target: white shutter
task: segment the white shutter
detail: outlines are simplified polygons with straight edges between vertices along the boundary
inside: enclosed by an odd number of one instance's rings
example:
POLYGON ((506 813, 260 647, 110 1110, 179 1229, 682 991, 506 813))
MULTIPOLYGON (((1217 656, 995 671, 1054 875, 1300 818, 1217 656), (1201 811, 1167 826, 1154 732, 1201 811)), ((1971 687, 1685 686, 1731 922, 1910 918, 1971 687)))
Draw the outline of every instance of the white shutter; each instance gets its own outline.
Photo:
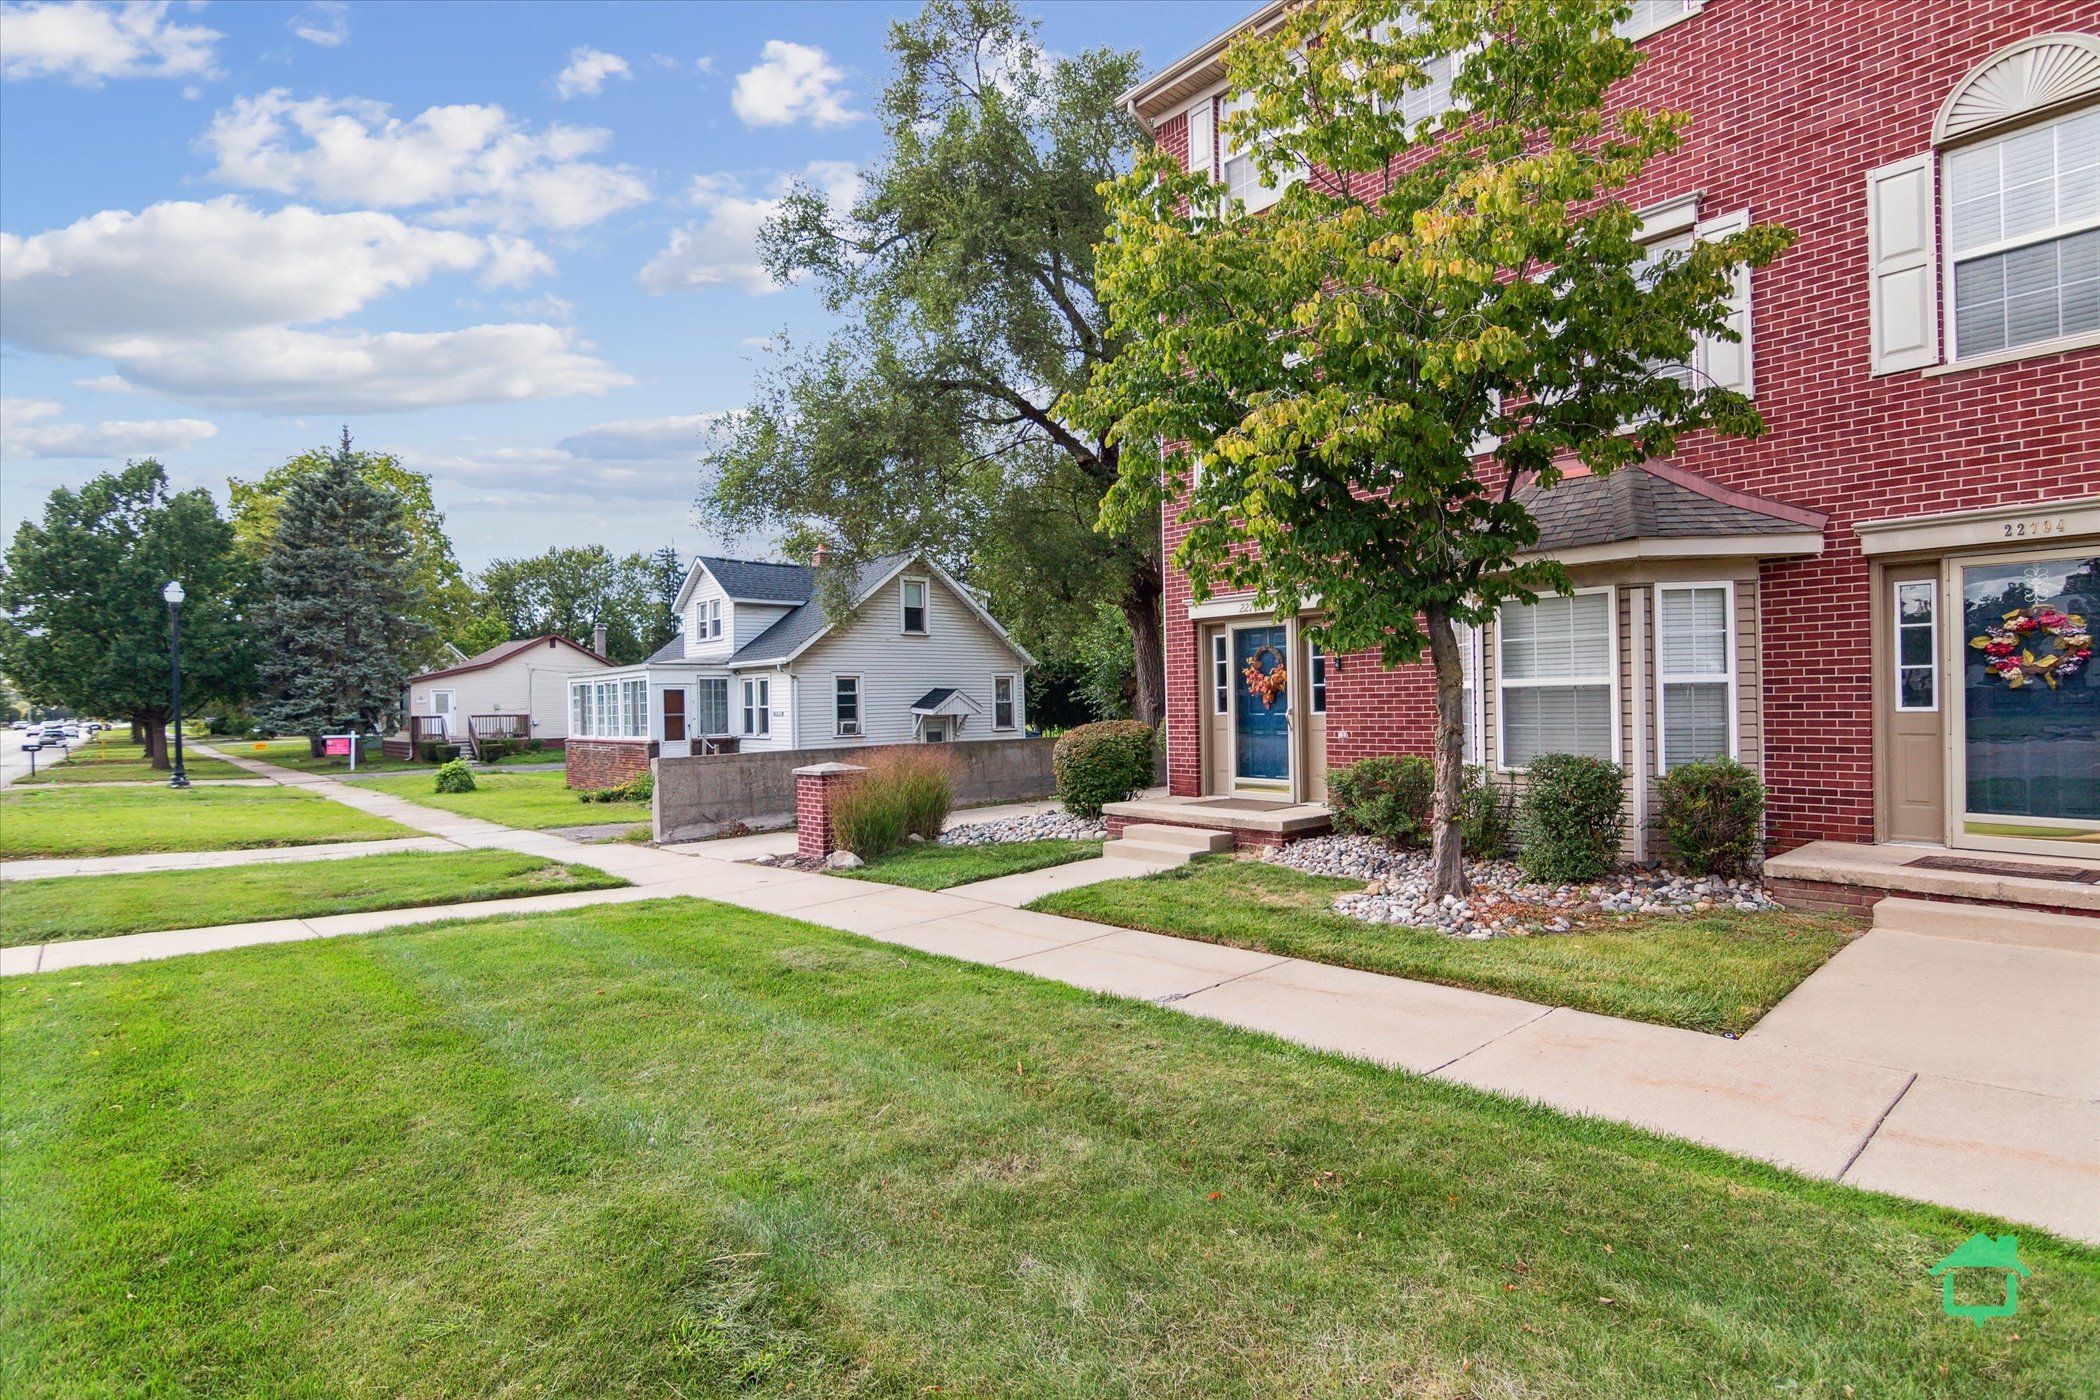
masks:
POLYGON ((1929 152, 1870 171, 1867 178, 1870 308, 1871 372, 1877 375, 1922 368, 1939 361, 1936 284, 1936 232, 1933 155, 1929 152))
POLYGON ((1191 173, 1199 173, 1216 178, 1216 123, 1214 98, 1205 98, 1189 109, 1187 122, 1188 150, 1186 169, 1191 173))
MULTIPOLYGON (((1736 287, 1730 298, 1729 326, 1741 339, 1732 342, 1714 338, 1702 338, 1696 350, 1697 361, 1708 385, 1752 396, 1750 270, 1747 266, 1736 269, 1736 287)), ((1742 210, 1698 223, 1694 235, 1701 241, 1716 241, 1744 231, 1749 225, 1749 210, 1742 210)))

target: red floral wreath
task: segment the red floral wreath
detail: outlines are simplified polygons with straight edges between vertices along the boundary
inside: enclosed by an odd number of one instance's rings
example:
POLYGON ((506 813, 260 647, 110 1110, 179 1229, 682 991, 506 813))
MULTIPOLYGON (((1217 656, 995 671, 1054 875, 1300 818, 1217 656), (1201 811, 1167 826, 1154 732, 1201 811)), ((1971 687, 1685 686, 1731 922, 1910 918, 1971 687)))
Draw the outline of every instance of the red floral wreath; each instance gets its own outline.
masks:
POLYGON ((1272 645, 1262 645, 1249 659, 1243 672, 1243 679, 1249 691, 1261 700, 1264 710, 1272 708, 1275 701, 1286 693, 1288 677, 1282 653, 1272 645), (1273 667, 1267 670, 1262 669, 1264 656, 1275 659, 1273 667))
POLYGON ((2018 609, 2005 613, 1999 622, 1986 625, 1985 634, 1971 639, 1969 646, 1982 653, 1986 670, 2007 682, 2008 688, 2022 688, 2038 677, 2051 689, 2057 688, 2061 679, 2076 674, 2092 655, 2092 640, 2084 617, 2044 605, 2032 610, 2018 609), (2028 644, 2048 637, 2048 650, 2038 657, 2028 644))

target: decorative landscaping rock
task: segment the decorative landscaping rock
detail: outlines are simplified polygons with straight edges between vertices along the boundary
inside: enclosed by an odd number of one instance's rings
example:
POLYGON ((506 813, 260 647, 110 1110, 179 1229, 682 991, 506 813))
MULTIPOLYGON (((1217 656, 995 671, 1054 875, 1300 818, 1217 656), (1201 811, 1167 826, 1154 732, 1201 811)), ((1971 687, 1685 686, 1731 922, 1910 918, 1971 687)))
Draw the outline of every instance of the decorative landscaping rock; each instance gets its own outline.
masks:
POLYGON ((945 832, 939 837, 939 844, 953 846, 973 846, 1055 839, 1101 840, 1107 837, 1106 824, 1099 820, 1088 820, 1060 811, 1052 811, 1028 816, 1012 817, 961 825, 945 832))
POLYGON ((862 868, 865 863, 859 856, 848 850, 834 850, 824 861, 825 868, 837 870, 849 870, 862 868))
POLYGON ((1468 896, 1437 901, 1427 898, 1429 857, 1426 851, 1403 851, 1366 836, 1331 836, 1295 842, 1265 853, 1263 859, 1308 873, 1366 880, 1365 890, 1336 898, 1334 912, 1366 922, 1428 928, 1471 939, 1572 931, 1578 925, 1659 913, 1687 916, 1719 909, 1755 912, 1780 908, 1756 880, 1689 876, 1660 871, 1627 870, 1590 885, 1547 885, 1528 882, 1514 863, 1500 860, 1467 862, 1468 896))

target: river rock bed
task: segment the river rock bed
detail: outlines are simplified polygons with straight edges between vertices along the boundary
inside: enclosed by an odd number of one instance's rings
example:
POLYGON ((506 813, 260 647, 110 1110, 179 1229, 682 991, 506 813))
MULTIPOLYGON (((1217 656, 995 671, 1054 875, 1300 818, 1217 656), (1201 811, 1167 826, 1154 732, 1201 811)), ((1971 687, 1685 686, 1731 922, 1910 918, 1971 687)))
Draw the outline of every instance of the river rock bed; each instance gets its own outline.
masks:
POLYGON ((1062 811, 1052 811, 1030 815, 1004 818, 961 825, 946 831, 939 838, 940 845, 973 846, 1054 839, 1101 840, 1107 837, 1106 822, 1081 818, 1062 811))
POLYGON ((1467 862, 1468 896, 1428 899, 1428 853, 1400 850, 1368 836, 1329 836, 1294 842, 1264 854, 1263 859, 1308 873, 1365 880, 1365 890, 1337 897, 1334 912, 1366 922, 1429 928, 1472 939, 1573 931, 1639 915, 1674 914, 1685 916, 1717 910, 1755 912, 1780 908, 1756 880, 1685 876, 1664 871, 1625 870, 1593 884, 1557 886, 1530 882, 1513 862, 1501 860, 1467 862))

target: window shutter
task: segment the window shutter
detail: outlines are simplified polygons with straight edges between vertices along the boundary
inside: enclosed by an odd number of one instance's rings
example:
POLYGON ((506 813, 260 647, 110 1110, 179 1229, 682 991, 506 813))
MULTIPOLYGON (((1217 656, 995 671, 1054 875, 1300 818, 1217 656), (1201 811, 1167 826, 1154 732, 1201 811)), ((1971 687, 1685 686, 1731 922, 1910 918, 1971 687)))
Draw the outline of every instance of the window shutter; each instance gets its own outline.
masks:
MULTIPOLYGON (((1698 362, 1710 386, 1749 395, 1753 395, 1751 340, 1750 268, 1742 267, 1736 270, 1736 287, 1730 299, 1729 326, 1741 339, 1732 341, 1703 337, 1697 349, 1698 362)), ((1698 223, 1694 236, 1701 240, 1718 240, 1744 231, 1750 222, 1748 209, 1698 223)))
POLYGON ((1216 177, 1216 124, 1214 99, 1206 98, 1189 109, 1187 122, 1188 152, 1186 167, 1189 172, 1216 177))
POLYGON ((1929 152, 1870 171, 1867 177, 1871 371, 1877 375, 1922 368, 1939 362, 1933 155, 1929 152))

